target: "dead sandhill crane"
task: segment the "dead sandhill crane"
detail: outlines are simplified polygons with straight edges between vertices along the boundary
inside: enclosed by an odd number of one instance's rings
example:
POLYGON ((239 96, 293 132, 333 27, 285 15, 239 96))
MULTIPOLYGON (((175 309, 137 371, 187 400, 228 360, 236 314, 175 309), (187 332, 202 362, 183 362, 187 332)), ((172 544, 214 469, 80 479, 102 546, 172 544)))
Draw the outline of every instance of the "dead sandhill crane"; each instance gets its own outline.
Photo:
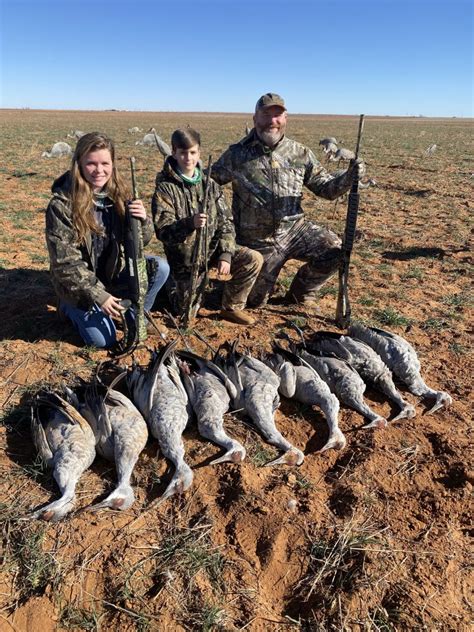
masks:
POLYGON ((432 144, 430 145, 429 145, 425 152, 425 155, 429 157, 433 156, 437 149, 437 145, 436 144, 432 144))
POLYGON ((191 352, 181 350, 178 354, 181 359, 180 366, 183 384, 188 392, 188 396, 197 419, 199 433, 204 437, 225 448, 225 454, 213 460, 210 464, 216 464, 229 461, 235 463, 239 463, 244 460, 246 453, 244 446, 228 435, 224 427, 224 415, 228 410, 231 399, 235 399, 237 395, 236 387, 219 367, 213 363, 191 352))
POLYGON ((61 394, 45 390, 37 394, 31 409, 31 429, 34 443, 43 462, 49 467, 53 469, 53 475, 62 494, 58 500, 52 502, 31 514, 25 519, 40 519, 56 522, 73 510, 75 503, 75 489, 80 476, 88 469, 94 460, 96 454, 95 447, 95 438, 91 427, 78 411, 79 404, 75 395, 70 389, 65 388, 61 394))
POLYGON ((245 129, 245 134, 246 136, 249 135, 252 129, 248 124, 247 122, 245 129))
POLYGON ((138 366, 134 366, 127 375, 127 382, 134 403, 140 411, 147 422, 151 434, 158 440, 162 454, 174 464, 175 470, 171 480, 158 503, 160 503, 174 494, 183 493, 191 486, 193 479, 193 472, 185 460, 185 448, 182 436, 184 430, 189 420, 191 410, 186 391, 181 380, 174 350, 177 344, 177 339, 167 344, 159 353, 154 351, 147 369, 142 369, 138 366))
POLYGON ((303 452, 291 444, 277 429, 274 416, 280 402, 278 391, 280 384, 280 379, 269 367, 259 360, 246 354, 237 353, 237 340, 231 345, 227 345, 228 355, 224 356, 221 349, 213 359, 229 378, 236 388, 236 396, 232 402, 234 408, 245 411, 258 429, 269 443, 285 452, 282 456, 266 464, 266 467, 279 464, 300 465, 304 459, 303 452))
POLYGON ((143 131, 143 130, 136 126, 132 127, 127 129, 129 130, 127 130, 129 134, 139 133, 143 131))
POLYGON ((85 400, 80 409, 81 413, 91 426, 96 440, 96 452, 115 464, 118 479, 116 488, 101 502, 89 508, 94 510, 108 507, 121 510, 127 510, 133 503, 135 498, 133 489, 130 484, 132 473, 139 456, 146 444, 148 437, 148 431, 146 423, 141 414, 127 397, 113 388, 117 378, 108 388, 104 386, 97 376, 88 388, 85 394, 85 400))
POLYGON ((452 398, 448 393, 431 388, 425 383, 420 374, 421 366, 415 350, 408 341, 396 334, 379 329, 365 326, 361 323, 355 322, 349 328, 349 336, 364 342, 376 351, 395 376, 406 384, 410 392, 419 397, 436 400, 427 413, 433 413, 444 406, 448 408, 452 403, 452 398))
POLYGON ((45 157, 50 158, 55 157, 69 156, 73 154, 72 149, 70 145, 65 142, 61 141, 55 143, 52 147, 50 152, 44 151, 40 157, 45 157))

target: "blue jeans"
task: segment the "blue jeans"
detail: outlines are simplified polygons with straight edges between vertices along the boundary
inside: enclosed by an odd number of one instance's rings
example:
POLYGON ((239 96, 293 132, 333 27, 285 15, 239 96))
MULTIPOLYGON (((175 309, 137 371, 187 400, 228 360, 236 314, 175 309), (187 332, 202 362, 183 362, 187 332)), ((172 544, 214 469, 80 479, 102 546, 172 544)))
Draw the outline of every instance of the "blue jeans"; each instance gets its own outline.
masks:
MULTIPOLYGON (((101 348, 107 348, 112 346, 116 341, 116 328, 113 319, 106 315, 96 303, 87 311, 86 311, 63 302, 61 302, 59 308, 72 322, 74 326, 82 338, 86 345, 101 348)), ((144 304, 145 310, 150 310, 154 304, 157 294, 166 281, 170 270, 168 262, 164 259, 155 256, 147 255, 146 260, 155 259, 157 263, 155 275, 148 278, 148 289, 145 298, 144 304)))

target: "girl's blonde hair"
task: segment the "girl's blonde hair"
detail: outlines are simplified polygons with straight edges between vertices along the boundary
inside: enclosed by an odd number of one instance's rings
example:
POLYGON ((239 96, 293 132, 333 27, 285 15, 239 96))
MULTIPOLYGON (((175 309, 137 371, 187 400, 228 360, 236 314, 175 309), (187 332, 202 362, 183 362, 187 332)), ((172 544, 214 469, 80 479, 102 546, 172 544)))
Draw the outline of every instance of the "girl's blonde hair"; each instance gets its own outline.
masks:
POLYGON ((111 139, 99 132, 91 132, 81 137, 78 141, 73 155, 71 167, 71 177, 72 181, 71 192, 72 216, 74 225, 79 243, 84 243, 87 234, 91 232, 98 233, 102 230, 95 219, 91 210, 94 204, 92 187, 85 179, 81 170, 80 161, 88 153, 104 149, 110 152, 113 168, 111 177, 105 186, 105 191, 114 204, 116 210, 123 219, 125 212, 125 202, 131 197, 115 166, 115 148, 111 139))

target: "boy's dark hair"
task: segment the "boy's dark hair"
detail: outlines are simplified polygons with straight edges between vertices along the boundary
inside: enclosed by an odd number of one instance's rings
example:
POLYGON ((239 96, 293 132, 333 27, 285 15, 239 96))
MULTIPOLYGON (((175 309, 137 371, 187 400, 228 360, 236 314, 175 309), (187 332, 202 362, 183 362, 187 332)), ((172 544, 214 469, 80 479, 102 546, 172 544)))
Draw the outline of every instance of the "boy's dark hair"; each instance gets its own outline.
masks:
POLYGON ((201 146, 200 134, 195 130, 191 128, 187 128, 186 130, 178 129, 174 131, 171 137, 172 149, 173 151, 179 149, 188 149, 195 145, 201 146))

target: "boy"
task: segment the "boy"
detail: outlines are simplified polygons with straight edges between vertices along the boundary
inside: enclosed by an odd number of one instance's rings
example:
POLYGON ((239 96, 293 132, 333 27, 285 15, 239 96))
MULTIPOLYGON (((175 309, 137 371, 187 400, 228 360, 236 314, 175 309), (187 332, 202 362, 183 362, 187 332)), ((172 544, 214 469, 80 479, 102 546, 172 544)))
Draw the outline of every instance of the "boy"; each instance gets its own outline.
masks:
MULTIPOLYGON (((211 179, 206 213, 202 208, 204 193, 203 174, 200 165, 200 136, 198 132, 189 128, 185 130, 177 130, 171 135, 172 155, 166 159, 162 172, 157 175, 152 204, 152 210, 156 236, 163 242, 170 269, 170 299, 175 313, 182 316, 189 299, 193 252, 198 229, 202 229, 202 252, 207 253, 207 266, 217 265, 218 276, 231 275, 231 279, 225 283, 220 316, 237 324, 250 325, 256 321, 244 311, 247 298, 260 271, 263 261, 262 255, 248 248, 236 246, 233 221, 219 186, 211 179)), ((201 282, 205 273, 206 260, 201 262, 198 285, 202 294, 196 297, 193 314, 199 310, 203 290, 201 282)))

